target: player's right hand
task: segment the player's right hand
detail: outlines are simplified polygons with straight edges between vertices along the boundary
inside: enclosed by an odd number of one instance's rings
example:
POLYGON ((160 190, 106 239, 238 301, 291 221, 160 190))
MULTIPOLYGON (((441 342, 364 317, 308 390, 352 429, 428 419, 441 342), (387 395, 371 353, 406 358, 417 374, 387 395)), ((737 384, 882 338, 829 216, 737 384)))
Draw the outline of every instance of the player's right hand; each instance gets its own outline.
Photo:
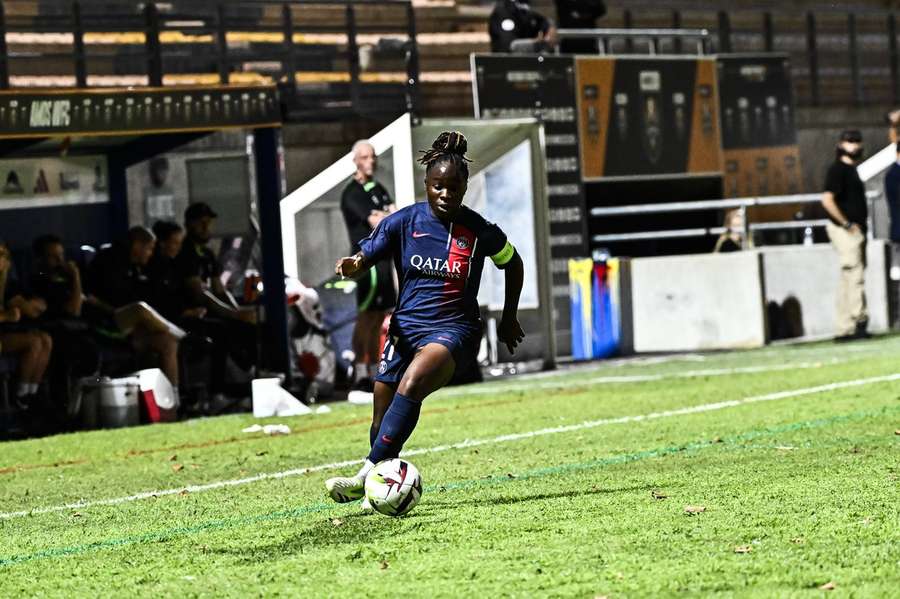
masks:
POLYGON ((362 256, 356 254, 356 256, 340 258, 337 262, 335 268, 335 273, 345 278, 348 278, 353 276, 359 272, 362 266, 362 256))

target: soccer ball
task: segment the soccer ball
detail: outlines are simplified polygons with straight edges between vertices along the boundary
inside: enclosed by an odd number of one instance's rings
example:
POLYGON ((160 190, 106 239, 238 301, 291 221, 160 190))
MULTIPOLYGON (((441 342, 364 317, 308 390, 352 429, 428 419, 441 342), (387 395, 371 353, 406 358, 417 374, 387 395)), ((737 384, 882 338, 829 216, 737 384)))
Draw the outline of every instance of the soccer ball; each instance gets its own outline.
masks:
POLYGON ((406 460, 396 458, 379 462, 368 474, 365 481, 365 494, 374 509, 384 515, 397 517, 406 514, 416 506, 423 492, 422 479, 416 467, 406 460))

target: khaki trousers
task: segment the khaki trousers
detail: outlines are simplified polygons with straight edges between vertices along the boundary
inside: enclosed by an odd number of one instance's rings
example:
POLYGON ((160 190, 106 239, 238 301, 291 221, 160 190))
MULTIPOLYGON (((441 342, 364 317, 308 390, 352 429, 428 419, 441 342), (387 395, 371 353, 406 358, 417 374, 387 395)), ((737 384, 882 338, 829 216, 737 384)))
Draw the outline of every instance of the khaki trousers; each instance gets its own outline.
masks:
POLYGON ((858 325, 863 325, 868 319, 865 294, 864 274, 866 262, 865 254, 866 240, 864 233, 853 233, 832 223, 827 223, 827 232, 830 240, 838 255, 841 269, 837 297, 837 329, 838 335, 849 335, 855 333, 858 325))

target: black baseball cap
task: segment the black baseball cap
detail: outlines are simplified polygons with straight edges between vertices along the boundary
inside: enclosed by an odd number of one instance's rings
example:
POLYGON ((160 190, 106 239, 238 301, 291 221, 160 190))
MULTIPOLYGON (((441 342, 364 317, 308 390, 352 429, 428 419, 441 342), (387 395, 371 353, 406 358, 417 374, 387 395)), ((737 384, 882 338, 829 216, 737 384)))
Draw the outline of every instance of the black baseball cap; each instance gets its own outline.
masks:
POLYGON ((201 202, 197 202, 188 206, 184 213, 184 218, 185 222, 190 222, 204 217, 217 218, 217 213, 215 213, 207 203, 201 202))
POLYGON ((840 141, 843 142, 857 143, 861 143, 863 139, 860 130, 848 129, 843 131, 840 136, 840 141))

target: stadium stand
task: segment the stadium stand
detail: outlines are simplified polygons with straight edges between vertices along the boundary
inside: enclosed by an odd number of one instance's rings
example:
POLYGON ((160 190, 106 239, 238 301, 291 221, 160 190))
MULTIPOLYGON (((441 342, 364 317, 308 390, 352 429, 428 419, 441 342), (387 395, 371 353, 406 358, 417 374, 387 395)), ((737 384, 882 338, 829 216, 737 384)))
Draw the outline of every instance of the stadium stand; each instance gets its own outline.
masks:
MULTIPOLYGON (((5 0, 0 6, 0 87, 20 92, 50 88, 116 88, 154 86, 173 89, 220 88, 224 85, 278 87, 282 103, 288 184, 291 189, 346 150, 348 143, 406 111, 418 116, 472 116, 471 54, 488 51, 487 20, 493 3, 468 0, 422 0, 348 4, 341 2, 169 2, 137 6, 119 2, 88 0, 67 4, 29 0, 5 0), (306 151, 313 144, 323 155, 311 159, 306 151)), ((725 4, 644 1, 636 3, 611 3, 600 25, 612 28, 702 28, 712 33, 708 52, 786 52, 792 64, 794 97, 800 109, 883 105, 900 99, 895 17, 875 2, 861 3, 852 14, 805 2, 724 11, 725 4)), ((615 53, 689 53, 676 39, 659 39, 655 46, 642 39, 609 39, 606 49, 615 53)), ((70 142, 36 143, 7 140, 2 147, 7 156, 44 151, 68 152, 70 142)), ((128 351, 104 349, 104 371, 121 372, 133 367, 128 351)), ((96 243, 109 240, 106 231, 96 239, 79 234, 78 242, 96 243)), ((539 1, 534 7, 553 16, 553 2, 539 1)), ((121 231, 122 214, 110 216, 110 227, 121 231)), ((73 142, 78 150, 89 146, 85 138, 73 142)), ((19 267, 27 271, 26 257, 19 267)))
MULTIPOLYGON (((223 17, 231 83, 273 82, 284 78, 280 54, 289 46, 299 96, 319 96, 337 107, 347 107, 337 99, 349 95, 355 70, 369 100, 368 113, 397 105, 389 100, 407 80, 399 45, 409 34, 402 24, 413 10, 420 73, 423 116, 472 115, 469 54, 488 50, 487 20, 492 3, 467 0, 417 0, 412 3, 382 3, 354 12, 353 27, 347 27, 347 11, 343 6, 308 3, 291 7, 291 44, 285 44, 285 16, 277 3, 223 3, 219 13, 213 4, 171 3, 173 13, 159 12, 159 41, 164 53, 166 85, 208 84, 217 80, 217 33, 211 24, 223 17), (368 64, 355 64, 347 58, 350 44, 362 49, 368 64)), ((876 2, 861 3, 852 14, 810 2, 736 9, 696 2, 670 3, 647 1, 636 4, 612 3, 600 25, 611 28, 700 27, 714 32, 712 52, 787 51, 792 61, 796 96, 799 106, 838 106, 895 101, 897 94, 898 50, 889 33, 896 30, 896 19, 876 2)), ((56 4, 6 0, 5 5, 10 85, 17 86, 72 86, 76 80, 74 60, 53 60, 53 68, 39 58, 75 52, 71 10, 56 4)), ((82 13, 85 52, 90 56, 88 85, 146 85, 143 50, 147 45, 146 16, 133 10, 123 16, 121 4, 107 3, 118 12, 105 22, 99 21, 87 1, 82 13)), ((639 40, 617 40, 608 48, 615 53, 647 52, 647 45, 639 40)), ((543 1, 532 4, 546 14, 554 15, 554 3, 543 1)), ((676 41, 662 42, 661 52, 680 52, 676 41)))

